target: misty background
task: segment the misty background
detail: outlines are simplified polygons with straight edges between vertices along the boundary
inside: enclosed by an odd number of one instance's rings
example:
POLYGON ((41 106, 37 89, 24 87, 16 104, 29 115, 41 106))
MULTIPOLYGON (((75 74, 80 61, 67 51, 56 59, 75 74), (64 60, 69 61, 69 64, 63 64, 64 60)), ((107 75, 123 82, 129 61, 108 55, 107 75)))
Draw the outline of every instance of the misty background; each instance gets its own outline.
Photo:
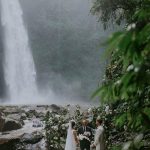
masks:
MULTIPOLYGON (((72 101, 78 100, 83 101, 89 101, 91 95, 97 87, 100 82, 104 73, 105 59, 102 59, 104 51, 104 47, 101 45, 105 40, 111 32, 111 30, 104 31, 101 23, 97 22, 96 18, 90 14, 90 11, 92 4, 90 0, 24 0, 20 0, 23 11, 24 22, 28 32, 30 45, 32 50, 33 55, 37 73, 37 80, 39 91, 44 94, 55 95, 60 98, 72 101)), ((0 23, 0 97, 3 98, 5 97, 5 85, 3 67, 3 39, 2 35, 3 29, 0 23)), ((49 96, 48 101, 55 103, 55 98, 49 96)))

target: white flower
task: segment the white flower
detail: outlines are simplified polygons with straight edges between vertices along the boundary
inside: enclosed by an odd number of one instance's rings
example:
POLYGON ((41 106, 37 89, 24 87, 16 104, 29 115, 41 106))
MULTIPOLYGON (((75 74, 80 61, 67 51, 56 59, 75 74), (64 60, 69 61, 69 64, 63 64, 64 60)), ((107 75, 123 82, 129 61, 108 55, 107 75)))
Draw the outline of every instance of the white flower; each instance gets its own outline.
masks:
POLYGON ((137 72, 139 71, 139 67, 135 67, 134 72, 138 73, 137 72))
POLYGON ((127 31, 131 30, 132 26, 131 28, 131 25, 128 25, 127 27, 127 31))
POLYGON ((109 108, 108 104, 105 108, 106 115, 107 114, 109 114, 109 108))
POLYGON ((127 26, 127 31, 131 31, 130 30, 135 28, 136 26, 136 24, 134 23, 131 24, 127 26))
POLYGON ((67 129, 69 127, 69 123, 66 123, 65 126, 67 129))
POLYGON ((55 140, 59 139, 57 138, 59 137, 54 137, 55 140))
POLYGON ((120 51, 118 50, 120 49, 116 48, 116 52, 120 51))
POLYGON ((67 128, 63 127, 62 126, 62 130, 65 130, 67 128))
POLYGON ((86 135, 90 136, 92 134, 89 132, 84 132, 84 135, 86 135))
POLYGON ((127 141, 124 145, 122 150, 128 150, 131 144, 131 141, 128 142, 127 141))
POLYGON ((84 138, 82 134, 79 134, 79 138, 78 136, 79 140, 83 140, 83 138, 84 138))
POLYGON ((101 119, 100 115, 99 117, 98 115, 97 119, 101 119))
POLYGON ((91 113, 92 112, 92 108, 88 108, 88 113, 91 113))
POLYGON ((65 124, 62 124, 61 127, 65 127, 65 124))
POLYGON ((110 109, 109 114, 112 114, 112 111, 110 109))
POLYGON ((134 65, 132 64, 128 66, 127 70, 128 72, 134 69, 134 65))
POLYGON ((135 144, 140 142, 143 138, 143 134, 140 134, 136 136, 134 140, 134 142, 135 144))
POLYGON ((52 123, 52 119, 49 119, 49 123, 51 124, 52 123))
POLYGON ((115 82, 115 85, 119 85, 121 82, 121 80, 119 80, 115 82))
POLYGON ((125 124, 124 126, 124 130, 126 131, 127 130, 127 126, 125 124))
POLYGON ((50 127, 56 131, 58 130, 58 126, 51 126, 53 127, 50 127))
POLYGON ((79 140, 81 140, 85 139, 90 141, 90 139, 82 134, 79 134, 79 138, 78 136, 79 140))
POLYGON ((60 118, 60 115, 55 115, 56 118, 60 118))
POLYGON ((132 25, 131 23, 131 27, 134 29, 136 26, 136 24, 134 22, 132 25))

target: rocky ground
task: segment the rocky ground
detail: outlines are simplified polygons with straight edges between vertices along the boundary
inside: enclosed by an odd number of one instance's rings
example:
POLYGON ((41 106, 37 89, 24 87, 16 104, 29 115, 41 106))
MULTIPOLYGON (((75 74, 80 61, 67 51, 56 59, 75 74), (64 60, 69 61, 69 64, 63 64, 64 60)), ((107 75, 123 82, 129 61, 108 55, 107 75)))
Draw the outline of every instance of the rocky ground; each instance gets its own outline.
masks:
POLYGON ((56 112, 61 110, 61 107, 53 104, 53 105, 27 106, 0 106, 0 150, 46 150, 45 138, 44 127, 44 122, 43 120, 45 115, 47 111, 51 111, 56 112))

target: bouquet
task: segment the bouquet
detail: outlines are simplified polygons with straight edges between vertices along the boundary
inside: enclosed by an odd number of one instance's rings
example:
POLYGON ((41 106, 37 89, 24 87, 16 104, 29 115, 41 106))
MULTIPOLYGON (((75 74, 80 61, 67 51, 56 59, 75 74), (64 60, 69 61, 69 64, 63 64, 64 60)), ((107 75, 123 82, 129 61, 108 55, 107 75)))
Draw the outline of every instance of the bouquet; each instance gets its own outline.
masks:
POLYGON ((86 132, 83 134, 79 134, 79 140, 81 140, 85 139, 89 141, 90 143, 90 139, 86 136, 90 136, 90 132, 86 132))

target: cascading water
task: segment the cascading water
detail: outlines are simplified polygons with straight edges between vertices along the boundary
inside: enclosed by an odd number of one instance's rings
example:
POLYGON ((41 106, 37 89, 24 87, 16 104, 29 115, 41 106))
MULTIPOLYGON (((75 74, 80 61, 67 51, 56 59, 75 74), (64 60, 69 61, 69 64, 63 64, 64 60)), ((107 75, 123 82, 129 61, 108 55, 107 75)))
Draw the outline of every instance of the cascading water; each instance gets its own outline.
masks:
POLYGON ((28 35, 24 25, 23 20, 22 14, 23 14, 19 1, 20 0, 1 0, 1 19, 4 31, 4 66, 5 80, 7 88, 7 92, 8 96, 12 103, 25 103, 32 102, 33 104, 34 99, 37 94, 36 75, 36 73, 33 59, 28 40, 28 35))

